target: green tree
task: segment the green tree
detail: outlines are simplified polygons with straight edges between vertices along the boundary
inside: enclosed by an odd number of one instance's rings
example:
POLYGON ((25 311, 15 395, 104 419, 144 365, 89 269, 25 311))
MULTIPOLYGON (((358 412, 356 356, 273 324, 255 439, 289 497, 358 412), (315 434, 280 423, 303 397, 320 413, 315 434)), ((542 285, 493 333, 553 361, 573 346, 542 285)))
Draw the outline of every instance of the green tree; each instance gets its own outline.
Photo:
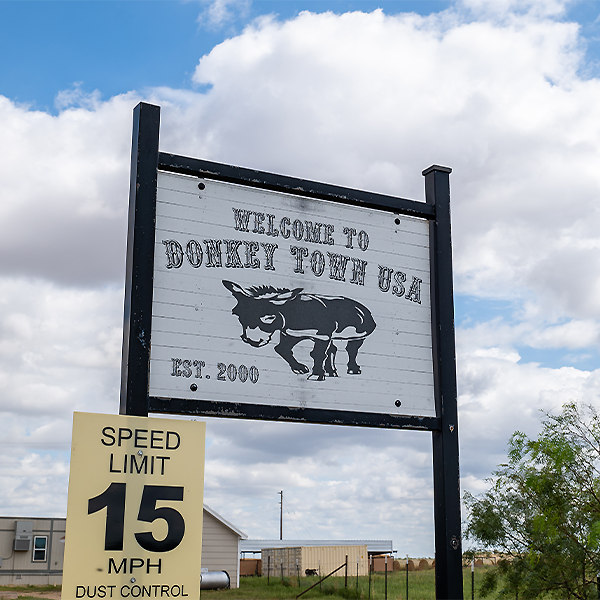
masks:
POLYGON ((593 407, 571 403, 564 405, 560 416, 544 413, 541 432, 537 439, 531 439, 518 430, 510 437, 508 463, 499 466, 490 480, 491 488, 478 498, 465 493, 468 517, 465 535, 474 546, 470 553, 493 550, 503 555, 499 568, 486 574, 480 593, 486 595, 499 587, 500 595, 525 599, 542 597, 551 598, 597 598, 596 578, 600 568, 600 417, 593 407))

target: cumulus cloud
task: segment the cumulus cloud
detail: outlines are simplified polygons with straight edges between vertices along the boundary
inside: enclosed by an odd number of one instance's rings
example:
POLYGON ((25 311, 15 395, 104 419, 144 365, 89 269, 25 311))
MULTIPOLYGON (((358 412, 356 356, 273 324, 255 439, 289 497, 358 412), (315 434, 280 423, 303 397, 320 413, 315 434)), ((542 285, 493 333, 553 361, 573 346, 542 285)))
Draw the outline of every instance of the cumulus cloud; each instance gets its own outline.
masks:
POLYGON ((509 23, 461 20, 455 11, 423 17, 408 13, 390 17, 378 11, 340 15, 304 13, 285 23, 268 17, 247 28, 244 33, 219 45, 199 62, 193 80, 211 88, 197 115, 204 123, 206 114, 219 115, 203 128, 206 151, 222 161, 228 156, 235 162, 375 190, 423 198, 420 170, 433 162, 454 167, 452 180, 457 292, 522 299, 532 289, 540 301, 572 316, 597 317, 599 307, 594 292, 598 282, 590 250, 596 243, 600 178, 595 167, 598 157, 598 82, 577 76, 583 56, 577 25, 548 19, 515 18, 509 23), (568 263, 588 273, 557 281, 568 263))
POLYGON ((32 280, 1 278, 0 283, 0 304, 2 308, 0 319, 0 380, 3 390, 0 400, 0 411, 7 414, 27 416, 32 418, 55 417, 69 418, 72 411, 96 405, 105 409, 109 407, 108 398, 117 396, 122 335, 121 329, 123 293, 121 288, 81 290, 58 287, 42 280, 32 280))
MULTIPOLYGON (((519 348, 562 348, 572 352, 598 347, 599 278, 598 249, 600 81, 581 77, 586 55, 577 25, 559 20, 566 2, 534 0, 524 3, 467 0, 458 6, 428 17, 411 14, 305 12, 291 20, 262 17, 200 59, 194 74, 197 91, 162 88, 129 93, 103 101, 97 93, 85 94, 79 85, 58 95, 55 117, 0 97, 0 172, 3 200, 0 206, 0 351, 1 413, 10 450, 0 467, 1 511, 59 514, 67 499, 54 491, 65 482, 71 411, 113 412, 117 411, 132 108, 141 98, 162 105, 161 150, 419 199, 424 197, 421 171, 432 163, 451 165, 455 282, 457 294, 487 301, 507 301, 508 310, 495 322, 481 312, 471 315, 458 332, 458 370, 463 486, 483 490, 485 476, 504 458, 506 440, 516 427, 535 433, 541 410, 554 410, 569 399, 598 403, 599 372, 522 363, 519 348)), ((432 516, 430 434, 209 419, 206 502, 252 536, 277 537, 277 491, 283 488, 300 538, 305 529, 320 537, 392 537, 403 552, 431 555, 432 516)), ((224 14, 230 3, 214 4, 216 23, 224 14)))
POLYGON ((67 107, 56 116, 17 105, 0 95, 0 151, 4 157, 0 169, 3 201, 0 206, 0 275, 38 277, 66 284, 87 285, 123 282, 131 134, 131 108, 137 102, 134 95, 115 97, 107 102, 101 102, 95 97, 84 103, 79 97, 77 107, 67 107))
POLYGON ((0 420, 2 424, 0 472, 1 510, 4 515, 63 516, 66 510, 67 488, 72 416, 73 411, 115 413, 118 405, 122 325, 123 291, 121 287, 86 289, 59 286, 45 280, 22 278, 0 277, 0 420))
POLYGON ((15 459, 11 454, 5 454, 0 463, 0 485, 3 491, 2 514, 8 516, 64 516, 66 512, 67 486, 69 470, 68 454, 59 458, 49 453, 33 452, 24 457, 15 459))

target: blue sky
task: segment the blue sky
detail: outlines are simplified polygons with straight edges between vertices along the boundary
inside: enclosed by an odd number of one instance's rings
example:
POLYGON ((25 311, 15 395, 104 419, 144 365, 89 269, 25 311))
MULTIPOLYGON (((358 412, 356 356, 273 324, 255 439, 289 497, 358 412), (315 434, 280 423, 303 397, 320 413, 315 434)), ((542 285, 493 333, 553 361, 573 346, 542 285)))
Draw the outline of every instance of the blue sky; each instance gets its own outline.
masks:
MULTIPOLYGON (((0 514, 61 515, 65 512, 72 410, 116 413, 118 401, 132 107, 142 100, 162 105, 161 149, 182 154, 422 200, 421 170, 435 163, 451 166, 462 488, 477 494, 492 470, 504 457, 507 439, 516 428, 535 434, 541 410, 557 410, 569 398, 600 405, 600 238, 600 1, 564 0, 476 0, 397 2, 208 0, 204 2, 56 2, 0 1, 0 373, 0 416, 6 429, 0 473, 0 514)), ((401 555, 432 555, 431 444, 428 434, 208 419, 206 503, 254 538, 278 534, 278 491, 284 489, 291 531, 312 531, 315 538, 392 538, 401 555)))
MULTIPOLYGON (((219 24, 212 24, 201 16, 208 4, 194 1, 157 0, 153 1, 85 0, 56 1, 50 0, 5 0, 0 3, 0 51, 4 57, 1 74, 2 94, 17 102, 30 103, 37 108, 53 112, 56 94, 80 81, 83 91, 99 90, 103 99, 128 91, 163 86, 194 89, 191 77, 200 57, 225 39, 238 33, 251 21, 262 15, 273 14, 283 20, 295 17, 301 11, 342 13, 352 11, 368 12, 381 7, 387 15, 410 12, 427 15, 445 10, 454 4, 449 0, 355 0, 255 0, 231 5, 231 16, 219 24)), ((582 0, 567 7, 565 18, 580 23, 587 46, 586 66, 595 74, 600 58, 600 3, 596 0, 582 0)))
POLYGON ((197 2, 117 0, 97 1, 24 1, 0 1, 0 52, 11 60, 4 60, 2 68, 2 93, 15 101, 31 103, 38 108, 53 111, 56 93, 80 81, 83 90, 89 92, 98 89, 104 99, 130 90, 161 86, 192 88, 191 76, 200 58, 220 42, 240 31, 250 21, 264 14, 276 14, 282 19, 294 17, 301 11, 325 12, 370 11, 382 5, 388 14, 414 11, 425 15, 450 5, 448 1, 401 1, 389 0, 384 2, 335 0, 331 1, 308 0, 254 1, 245 5, 233 5, 231 18, 220 25, 199 22, 200 15, 207 5, 197 2))

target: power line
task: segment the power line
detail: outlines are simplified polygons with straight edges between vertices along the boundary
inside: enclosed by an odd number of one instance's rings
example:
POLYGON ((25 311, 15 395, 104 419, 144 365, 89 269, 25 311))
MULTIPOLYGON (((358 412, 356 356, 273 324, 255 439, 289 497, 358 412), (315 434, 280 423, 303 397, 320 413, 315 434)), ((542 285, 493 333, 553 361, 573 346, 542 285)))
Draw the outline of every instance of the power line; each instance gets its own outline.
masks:
MULTIPOLYGON (((296 513, 292 508, 292 513, 296 519, 308 535, 308 539, 314 539, 312 535, 305 525, 303 521, 296 513)), ((288 513, 289 514, 290 514, 288 509, 286 509, 288 513)), ((289 507, 289 503, 288 501, 288 505, 289 507)))

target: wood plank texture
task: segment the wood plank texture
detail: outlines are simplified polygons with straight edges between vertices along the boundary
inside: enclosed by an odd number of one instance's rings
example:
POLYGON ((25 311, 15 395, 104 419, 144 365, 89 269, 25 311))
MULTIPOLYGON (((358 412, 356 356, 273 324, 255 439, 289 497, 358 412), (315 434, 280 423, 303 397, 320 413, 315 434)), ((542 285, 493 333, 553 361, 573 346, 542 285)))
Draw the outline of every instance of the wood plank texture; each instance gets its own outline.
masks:
POLYGON ((197 399, 299 408, 315 408, 426 417, 435 416, 433 389, 428 221, 422 219, 171 173, 159 172, 156 214, 152 332, 149 395, 161 398, 197 399), (331 376, 331 343, 336 347, 335 364, 338 376, 331 376), (355 362, 345 349, 360 345, 355 362))

